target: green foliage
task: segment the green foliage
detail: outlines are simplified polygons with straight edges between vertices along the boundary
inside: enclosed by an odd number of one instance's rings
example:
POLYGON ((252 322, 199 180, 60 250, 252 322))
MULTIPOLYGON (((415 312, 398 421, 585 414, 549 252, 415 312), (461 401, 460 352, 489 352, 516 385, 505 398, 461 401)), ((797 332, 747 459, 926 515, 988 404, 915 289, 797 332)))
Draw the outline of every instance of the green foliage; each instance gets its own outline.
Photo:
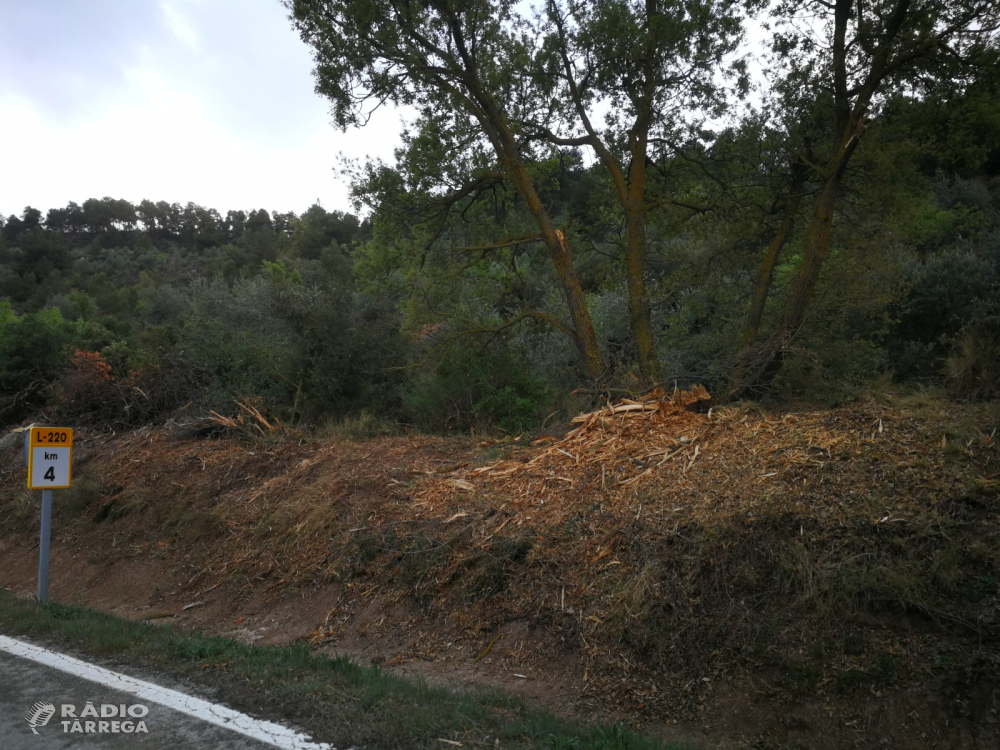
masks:
POLYGON ((68 353, 72 329, 56 308, 12 318, 9 304, 0 309, 0 419, 13 422, 21 419, 43 403, 45 389, 60 373, 68 353))
MULTIPOLYGON (((620 97, 620 110, 593 125, 614 158, 628 162, 630 118, 641 108, 642 91, 627 88, 647 69, 665 75, 684 62, 693 71, 675 103, 665 78, 655 89, 656 109, 644 187, 644 275, 660 369, 667 384, 701 382, 717 394, 730 393, 731 362, 741 343, 763 254, 794 195, 793 228, 777 259, 760 325, 760 339, 779 329, 808 248, 809 219, 816 207, 818 157, 830 146, 829 93, 813 86, 828 71, 807 66, 823 52, 814 44, 778 50, 793 74, 767 106, 713 135, 682 114, 678 102, 698 101, 706 112, 722 104, 720 83, 704 77, 738 33, 733 5, 704 25, 707 3, 686 4, 688 15, 647 22, 641 7, 622 3, 544 7, 539 18, 514 20, 524 10, 480 0, 459 10, 460 19, 491 18, 476 29, 480 93, 458 103, 437 74, 407 67, 424 59, 414 36, 401 40, 392 30, 427 31, 436 40, 454 39, 455 26, 437 6, 415 19, 399 13, 383 26, 369 23, 383 7, 368 0, 338 0, 333 10, 354 25, 355 38, 330 38, 317 22, 322 3, 291 2, 297 26, 317 52, 319 81, 343 125, 364 117, 353 94, 394 96, 417 107, 394 162, 347 165, 354 199, 372 211, 368 220, 314 205, 300 216, 263 210, 219 212, 198 205, 99 198, 42 213, 30 207, 0 222, 0 423, 21 422, 41 410, 103 425, 132 425, 167 417, 174 408, 230 410, 234 398, 252 398, 283 419, 357 436, 377 435, 401 422, 441 431, 497 428, 521 433, 566 403, 565 394, 580 384, 579 351, 565 286, 539 234, 538 211, 515 182, 475 113, 480 94, 497 104, 543 212, 566 239, 607 371, 595 385, 636 389, 640 374, 624 267, 630 230, 615 177, 583 137, 559 50, 595 67, 579 80, 587 97, 620 97), (80 385, 78 351, 107 365, 107 382, 80 385)), ((1000 66, 983 66, 976 78, 930 92, 918 88, 889 89, 873 104, 847 171, 809 312, 785 341, 776 395, 840 402, 879 376, 938 383, 962 398, 995 398, 1000 356, 1000 66)), ((725 85, 740 86, 739 64, 725 85)))
POLYGON ((510 351, 498 347, 483 353, 466 345, 458 345, 442 353, 434 365, 423 370, 404 399, 414 421, 422 427, 437 430, 463 430, 492 425, 510 433, 519 433, 536 426, 544 416, 544 409, 551 403, 552 395, 544 380, 530 375, 510 351))
POLYGON ((0 422, 19 421, 44 405, 79 424, 126 425, 156 418, 184 404, 226 409, 237 396, 260 397, 273 408, 302 419, 313 419, 334 411, 357 408, 376 397, 388 406, 398 401, 394 371, 406 355, 391 306, 354 294, 350 252, 361 225, 355 217, 313 206, 301 220, 289 214, 231 212, 225 220, 209 208, 143 201, 137 208, 108 198, 51 210, 44 229, 34 208, 5 223, 5 236, 17 246, 0 250, 0 332, 0 422), (97 357, 108 367, 107 379, 84 387, 74 351, 97 357))
POLYGON ((909 270, 910 286, 906 299, 902 301, 898 315, 897 335, 905 340, 931 344, 951 338, 970 321, 978 302, 989 295, 997 281, 996 267, 987 260, 972 253, 953 251, 930 257, 923 263, 916 265, 909 270))
POLYGON ((0 335, 3 335, 4 330, 7 325, 14 322, 17 317, 9 298, 0 300, 0 335))
POLYGON ((272 262, 265 260, 262 263, 263 274, 274 284, 301 284, 302 278, 298 271, 287 268, 284 261, 279 259, 278 261, 272 262))

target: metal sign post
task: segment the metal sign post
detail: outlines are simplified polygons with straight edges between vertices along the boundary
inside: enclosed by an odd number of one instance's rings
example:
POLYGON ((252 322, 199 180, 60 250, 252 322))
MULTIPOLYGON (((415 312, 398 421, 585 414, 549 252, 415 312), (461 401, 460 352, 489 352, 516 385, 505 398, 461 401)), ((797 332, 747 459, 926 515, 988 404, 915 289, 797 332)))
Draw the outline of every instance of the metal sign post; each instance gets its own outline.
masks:
POLYGON ((68 428, 33 427, 26 433, 25 446, 25 457, 28 470, 28 489, 42 489, 41 520, 39 547, 38 600, 43 603, 48 601, 49 570, 53 489, 68 488, 71 484, 73 430, 68 428))
POLYGON ((53 490, 42 490, 41 519, 39 553, 38 582, 37 593, 38 601, 44 603, 48 601, 48 594, 51 524, 53 490))

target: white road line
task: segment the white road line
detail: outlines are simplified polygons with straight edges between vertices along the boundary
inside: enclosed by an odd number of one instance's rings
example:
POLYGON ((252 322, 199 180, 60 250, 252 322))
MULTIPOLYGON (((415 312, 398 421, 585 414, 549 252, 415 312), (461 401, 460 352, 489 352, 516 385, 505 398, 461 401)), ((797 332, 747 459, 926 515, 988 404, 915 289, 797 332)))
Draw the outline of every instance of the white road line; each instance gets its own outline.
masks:
POLYGON ((145 701, 155 703, 268 744, 283 750, 336 750, 328 744, 311 742, 308 736, 275 723, 255 719, 241 712, 91 664, 39 646, 0 635, 0 650, 107 687, 132 694, 145 701))

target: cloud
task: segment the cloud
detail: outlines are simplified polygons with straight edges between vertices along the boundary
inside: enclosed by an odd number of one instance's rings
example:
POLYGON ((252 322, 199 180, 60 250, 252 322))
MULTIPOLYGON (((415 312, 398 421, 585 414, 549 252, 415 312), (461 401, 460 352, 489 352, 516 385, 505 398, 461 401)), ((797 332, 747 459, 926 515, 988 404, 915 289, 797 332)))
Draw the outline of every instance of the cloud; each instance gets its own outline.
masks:
POLYGON ((138 29, 148 29, 147 41, 154 42, 157 28, 148 3, 101 0, 90 3, 23 2, 19 0, 0 0, 0 16, 3 20, 3 35, 0 44, 0 92, 15 92, 30 99, 52 116, 71 119, 100 106, 109 93, 121 83, 120 64, 133 57, 137 49, 138 29))
POLYGON ((193 51, 197 52, 199 48, 199 36, 190 18, 173 3, 166 0, 162 0, 160 6, 164 16, 166 25, 169 30, 176 38, 193 51))
POLYGON ((96 2, 90 15, 81 11, 82 4, 21 3, 17 0, 0 0, 0 14, 13 7, 15 18, 50 35, 39 47, 20 42, 14 50, 0 46, 0 140, 5 143, 4 180, 0 181, 0 213, 19 213, 26 204, 45 209, 104 195, 136 201, 146 199, 196 203, 221 210, 258 207, 302 211, 319 198, 327 208, 348 209, 346 184, 334 171, 339 151, 355 158, 367 154, 388 157, 399 140, 399 115, 390 110, 379 112, 368 128, 342 135, 329 124, 328 104, 314 93, 309 51, 293 31, 282 7, 273 0, 175 0, 156 5, 125 0, 96 2), (92 31, 86 20, 100 19, 100 34, 92 31))

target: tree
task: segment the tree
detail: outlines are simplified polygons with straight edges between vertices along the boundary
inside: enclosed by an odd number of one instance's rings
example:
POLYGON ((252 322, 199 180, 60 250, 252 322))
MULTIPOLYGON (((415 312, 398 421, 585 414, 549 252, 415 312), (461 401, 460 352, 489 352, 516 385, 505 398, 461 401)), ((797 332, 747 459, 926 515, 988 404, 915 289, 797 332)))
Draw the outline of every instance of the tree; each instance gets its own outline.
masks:
POLYGON ((92 234, 105 234, 114 228, 113 222, 114 218, 113 199, 106 198, 104 199, 87 199, 82 206, 85 224, 92 234))
POLYGON ((142 224, 145 232, 151 236, 156 236, 159 229, 162 230, 164 222, 164 216, 161 208, 154 202, 147 199, 143 199, 136 209, 137 218, 142 224))
POLYGON ((157 221, 162 222, 161 227, 166 237, 178 238, 181 231, 181 221, 182 209, 179 203, 175 203, 169 204, 164 201, 159 201, 156 203, 157 215, 157 221))
POLYGON ((246 232, 258 232, 263 231, 272 232, 273 228, 272 221, 269 213, 264 209, 260 209, 251 211, 246 221, 245 228, 246 232))
POLYGON ((198 235, 199 225, 199 219, 198 212, 205 210, 192 202, 188 202, 182 211, 180 219, 180 238, 184 245, 189 246, 194 245, 195 239, 198 235))
POLYGON ((26 231, 30 231, 39 227, 40 228, 42 216, 41 211, 30 206, 26 206, 22 214, 22 219, 25 232, 26 231))
MULTIPOLYGON (((547 0, 543 66, 552 86, 545 92, 553 102, 546 113, 548 122, 528 123, 529 129, 555 145, 590 147, 608 172, 624 217, 626 239, 624 256, 631 322, 642 378, 650 383, 660 379, 646 285, 647 263, 647 217, 652 210, 666 203, 679 203, 662 184, 651 186, 650 166, 663 175, 668 171, 667 162, 705 113, 721 114, 724 102, 720 76, 741 35, 739 4, 730 0, 646 0, 639 2, 624 0, 590 3, 547 0), (603 127, 596 123, 595 108, 616 102, 603 127), (559 136, 551 128, 557 127, 565 133, 559 136)), ((744 93, 747 85, 742 61, 738 60, 730 67, 744 93)), ((697 211, 704 209, 682 202, 697 211)))
POLYGON ((52 208, 47 211, 44 223, 47 230, 54 231, 63 232, 67 230, 68 210, 63 208, 52 208))
POLYGON ((319 259, 324 251, 332 246, 336 247, 345 246, 352 240, 359 226, 358 217, 338 211, 328 212, 318 204, 314 204, 292 222, 293 229, 291 245, 295 254, 303 258, 312 259, 319 259))
POLYGON ((215 247, 222 243, 224 231, 224 221, 218 211, 213 208, 206 209, 199 206, 197 210, 198 232, 197 240, 200 247, 205 248, 215 247))
POLYGON ((228 210, 225 221, 225 232, 228 240, 233 240, 237 239, 244 234, 247 218, 247 214, 243 211, 228 210))
POLYGON ((563 289, 573 326, 562 326, 575 340, 586 375, 596 379, 604 375, 604 364, 570 248, 540 198, 529 164, 539 155, 517 124, 526 119, 524 111, 542 107, 524 76, 534 53, 531 35, 509 1, 472 0, 459 4, 446 0, 416 4, 398 0, 286 0, 295 27, 314 53, 317 91, 332 101, 335 121, 341 128, 363 124, 373 109, 387 102, 415 106, 423 123, 440 127, 444 142, 458 147, 473 170, 461 184, 448 191, 457 199, 506 178, 521 195, 538 228, 563 289), (491 152, 500 174, 488 158, 491 152))
POLYGON ((23 221, 17 216, 12 214, 5 221, 3 227, 3 237, 7 245, 13 246, 18 240, 25 230, 23 221))
POLYGON ((85 227, 85 215, 81 206, 72 201, 67 204, 66 210, 66 229, 71 232, 77 234, 81 233, 85 227))
POLYGON ((789 131, 816 187, 803 243, 802 254, 789 289, 780 322, 763 345, 745 344, 735 372, 739 393, 754 393, 771 383, 781 366, 785 352, 804 321, 830 248, 831 233, 847 168, 862 139, 868 120, 877 115, 895 93, 925 90, 932 82, 949 78, 955 87, 965 85, 973 78, 978 66, 995 61, 1000 8, 994 0, 876 0, 864 4, 848 0, 782 0, 775 9, 777 31, 773 37, 774 68, 780 72, 774 89, 791 118, 811 126, 789 131))
POLYGON ((289 212, 283 213, 279 212, 275 212, 272 218, 274 232, 280 234, 290 234, 293 224, 293 220, 297 218, 293 212, 289 212))

